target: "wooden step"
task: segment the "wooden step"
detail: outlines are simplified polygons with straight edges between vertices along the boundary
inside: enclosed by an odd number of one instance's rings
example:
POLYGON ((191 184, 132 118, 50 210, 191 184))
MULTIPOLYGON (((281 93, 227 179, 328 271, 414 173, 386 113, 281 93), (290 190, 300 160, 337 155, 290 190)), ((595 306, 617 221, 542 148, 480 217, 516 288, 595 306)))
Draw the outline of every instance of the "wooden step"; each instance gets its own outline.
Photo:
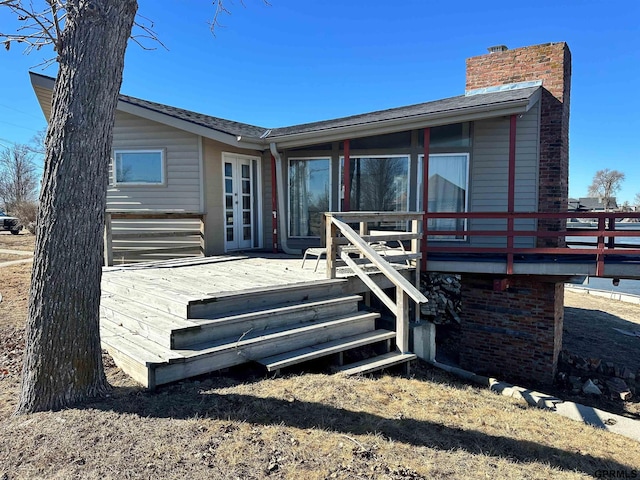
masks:
POLYGON ((367 345, 381 342, 395 338, 395 332, 380 329, 373 331, 303 348, 257 360, 257 362, 265 366, 268 371, 273 371, 300 363, 342 352, 367 345))
POLYGON ((243 336, 196 345, 189 349, 175 350, 168 349, 107 320, 101 324, 102 342, 118 366, 147 388, 188 378, 277 354, 287 350, 296 349, 374 330, 377 313, 360 313, 320 322, 307 322, 294 329, 282 327, 258 334, 250 332, 243 336))
POLYGON ((155 388, 155 375, 154 370, 156 365, 183 360, 183 356, 174 352, 119 325, 108 320, 102 320, 100 326, 100 330, 102 346, 107 350, 118 367, 146 388, 155 388))
POLYGON ((185 319, 123 297, 109 293, 103 292, 101 298, 100 313, 101 321, 109 320, 143 337, 153 341, 167 348, 171 348, 171 332, 177 329, 185 329, 195 326, 194 322, 185 319))
POLYGON ((159 311, 187 319, 189 301, 193 299, 180 292, 170 290, 165 287, 153 286, 148 284, 143 281, 135 281, 121 277, 114 277, 110 278, 103 278, 101 286, 103 292, 109 293, 147 305, 159 311))
POLYGON ((401 353, 396 351, 373 357, 357 362, 338 367, 335 368, 335 371, 344 375, 353 375, 369 373, 393 366, 409 362, 416 359, 417 355, 410 353, 401 353))
POLYGON ((337 317, 343 315, 352 314, 358 311, 358 302, 362 300, 362 296, 353 295, 334 298, 326 298, 318 300, 311 300, 291 305, 282 306, 215 319, 190 319, 187 327, 174 329, 171 333, 171 339, 168 345, 172 348, 179 349, 206 342, 235 336, 239 336, 248 331, 256 333, 283 326, 294 326, 301 323, 337 317))
POLYGON ((304 301, 342 295, 346 280, 342 279, 326 279, 317 281, 257 288, 214 294, 210 297, 189 301, 188 318, 207 318, 212 319, 233 314, 245 313, 275 306, 298 303, 304 301))

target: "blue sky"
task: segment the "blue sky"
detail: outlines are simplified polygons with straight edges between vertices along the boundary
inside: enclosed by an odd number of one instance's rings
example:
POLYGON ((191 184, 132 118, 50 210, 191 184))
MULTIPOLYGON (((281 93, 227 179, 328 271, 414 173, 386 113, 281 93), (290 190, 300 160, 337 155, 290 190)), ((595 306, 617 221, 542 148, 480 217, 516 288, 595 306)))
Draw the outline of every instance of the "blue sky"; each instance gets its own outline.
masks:
MULTIPOLYGON (((570 137, 570 196, 584 196, 595 170, 605 168, 618 169, 627 175, 618 199, 631 201, 640 190, 640 160, 635 140, 640 136, 638 116, 640 109, 640 3, 636 0, 542 0, 527 2, 500 2, 409 0, 386 1, 374 0, 270 0, 270 7, 260 0, 226 1, 232 15, 220 17, 223 24, 212 37, 207 24, 214 14, 209 0, 139 0, 139 14, 154 21, 156 32, 168 49, 143 50, 131 42, 127 54, 122 93, 234 120, 270 127, 295 124, 434 100, 464 93, 465 58, 486 53, 487 46, 504 44, 512 48, 554 41, 567 41, 573 55, 570 137)), ((25 56, 16 44, 9 52, 0 51, 0 67, 3 89, 0 98, 0 144, 26 142, 46 124, 28 80, 28 70, 55 76, 55 66, 42 71, 37 65, 52 55, 47 49, 25 56)), ((0 31, 9 29, 14 22, 8 12, 0 8, 0 31)))

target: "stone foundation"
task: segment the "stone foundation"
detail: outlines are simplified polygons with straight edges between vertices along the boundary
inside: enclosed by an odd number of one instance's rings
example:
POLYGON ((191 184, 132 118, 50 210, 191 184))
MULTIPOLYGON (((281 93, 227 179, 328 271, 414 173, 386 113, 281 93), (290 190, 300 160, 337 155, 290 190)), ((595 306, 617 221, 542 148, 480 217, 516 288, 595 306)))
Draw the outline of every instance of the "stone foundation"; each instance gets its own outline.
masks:
POLYGON ((544 282, 541 277, 514 277, 509 279, 509 288, 503 291, 494 291, 494 277, 483 275, 462 275, 462 296, 460 362, 462 368, 484 375, 496 376, 503 380, 533 382, 541 384, 552 384, 556 373, 558 358, 562 344, 563 307, 564 295, 563 283, 544 282))

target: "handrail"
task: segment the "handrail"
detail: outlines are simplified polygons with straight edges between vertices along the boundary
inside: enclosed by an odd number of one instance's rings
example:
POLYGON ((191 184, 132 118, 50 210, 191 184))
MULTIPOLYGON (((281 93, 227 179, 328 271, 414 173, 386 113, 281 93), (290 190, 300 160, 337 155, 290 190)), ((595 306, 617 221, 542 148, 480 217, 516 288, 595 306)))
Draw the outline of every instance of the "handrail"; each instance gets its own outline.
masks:
POLYGON ((409 238, 412 243, 411 253, 417 259, 415 263, 416 271, 416 284, 420 279, 420 266, 419 241, 421 237, 419 230, 419 224, 422 220, 422 213, 372 212, 361 212, 333 213, 329 212, 325 214, 326 222, 327 270, 328 278, 335 278, 336 272, 335 260, 338 255, 373 293, 383 302, 396 317, 396 346, 403 353, 409 352, 409 337, 408 333, 409 311, 409 298, 417 304, 426 303, 427 299, 417 288, 404 278, 391 264, 366 242, 364 238, 375 240, 379 235, 368 235, 368 222, 374 222, 408 220, 412 221, 412 233, 398 233, 396 239, 391 231, 385 238, 401 241, 409 238), (350 257, 349 253, 356 253, 369 260, 396 288, 396 298, 395 302, 364 272, 358 262, 350 257), (360 223, 360 235, 337 216, 360 223), (355 248, 355 252, 347 252, 341 247, 347 242, 343 240, 347 240, 351 251, 355 248), (338 231, 344 238, 338 240, 338 231))
POLYGON ((398 288, 402 289, 417 303, 423 303, 427 302, 426 297, 403 277, 380 255, 369 245, 363 240, 359 236, 349 225, 339 220, 335 217, 331 217, 331 221, 337 226, 345 238, 346 238, 367 258, 398 288))
POLYGON ((640 232, 640 221, 637 225, 638 229, 630 230, 616 230, 616 219, 629 218, 640 219, 640 212, 565 212, 429 212, 424 215, 425 250, 423 257, 423 268, 426 268, 427 252, 432 253, 498 253, 507 255, 507 274, 513 273, 513 255, 529 254, 575 255, 596 254, 596 277, 604 274, 604 256, 615 255, 640 255, 640 247, 624 244, 616 245, 615 240, 619 237, 637 237, 640 232), (427 219, 494 219, 507 221, 506 229, 498 230, 469 229, 468 226, 462 230, 427 230, 427 219), (514 246, 514 238, 520 237, 551 238, 563 238, 567 236, 584 237, 597 237, 593 248, 570 248, 566 246, 540 247, 523 248, 514 246), (514 220, 522 219, 547 220, 551 219, 566 220, 571 218, 597 220, 597 227, 589 227, 574 229, 565 227, 557 230, 535 230, 515 229, 514 220), (438 236, 491 237, 506 237, 507 247, 439 246, 426 245, 428 235, 438 236))

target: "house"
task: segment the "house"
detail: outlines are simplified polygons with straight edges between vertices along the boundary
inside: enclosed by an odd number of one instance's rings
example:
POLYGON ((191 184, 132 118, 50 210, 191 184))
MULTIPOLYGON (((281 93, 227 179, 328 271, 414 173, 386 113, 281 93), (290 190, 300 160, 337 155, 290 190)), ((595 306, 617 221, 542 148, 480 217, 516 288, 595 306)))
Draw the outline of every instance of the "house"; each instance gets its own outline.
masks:
POLYGON ((600 197, 580 197, 578 201, 581 208, 586 211, 596 212, 613 211, 618 210, 619 207, 616 200, 616 197, 612 197, 606 200, 600 197))
MULTIPOLYGON (((272 129, 226 120, 123 95, 119 99, 115 125, 111 174, 106 204, 109 212, 182 214, 203 217, 203 254, 209 255, 249 249, 276 249, 298 253, 310 246, 320 246, 320 220, 323 210, 421 211, 424 191, 429 190, 428 210, 484 211, 507 210, 509 117, 516 115, 518 155, 515 177, 517 191, 514 211, 535 211, 543 199, 539 198, 540 161, 542 81, 536 79, 487 88, 473 88, 457 97, 332 120, 272 129), (424 155, 429 155, 428 176, 445 178, 457 188, 447 190, 423 189, 424 155), (273 224, 275 210, 280 224, 273 224), (429 131, 425 148, 425 130, 429 131)), ((49 113, 53 78, 31 73, 31 80, 46 117, 49 113)), ((114 232, 132 230, 131 221, 114 223, 114 232)), ((474 238, 470 245, 490 245, 491 239, 474 238)), ((132 248, 132 241, 116 244, 115 257, 119 248, 132 248)), ((491 222, 474 220, 475 225, 491 228, 491 222)), ((173 228, 175 219, 166 222, 173 228)), ((560 43, 551 48, 565 48, 560 43)))
MULTIPOLYGON (((426 209, 422 229, 424 269, 462 274, 462 304, 461 365, 477 372, 531 378, 543 383, 552 382, 562 341, 563 284, 574 275, 603 271, 575 262, 564 263, 533 255, 562 245, 563 220, 568 208, 568 141, 571 56, 566 43, 551 43, 510 50, 503 46, 490 49, 491 53, 467 59, 466 91, 459 96, 375 112, 281 128, 259 127, 121 95, 117 109, 107 207, 113 218, 114 258, 152 247, 157 254, 196 253, 211 255, 247 250, 277 250, 298 254, 307 248, 321 245, 323 211, 385 211, 418 212, 426 209), (158 239, 158 231, 164 231, 167 237, 158 239)), ((45 116, 49 116, 53 79, 32 73, 31 80, 45 116)))

